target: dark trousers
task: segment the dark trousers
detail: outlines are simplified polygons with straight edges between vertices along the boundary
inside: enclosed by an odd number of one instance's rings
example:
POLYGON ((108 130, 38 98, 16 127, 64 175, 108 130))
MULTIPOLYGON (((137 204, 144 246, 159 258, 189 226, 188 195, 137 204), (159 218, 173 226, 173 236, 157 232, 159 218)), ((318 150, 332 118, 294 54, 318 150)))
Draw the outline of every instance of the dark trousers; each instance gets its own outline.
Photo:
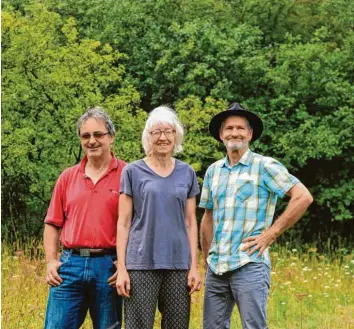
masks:
POLYGON ((184 270, 134 270, 129 272, 131 287, 130 298, 124 299, 124 309, 125 329, 153 329, 156 307, 157 306, 162 316, 161 325, 162 329, 189 329, 190 307, 190 297, 188 291, 187 281, 188 271, 184 270))

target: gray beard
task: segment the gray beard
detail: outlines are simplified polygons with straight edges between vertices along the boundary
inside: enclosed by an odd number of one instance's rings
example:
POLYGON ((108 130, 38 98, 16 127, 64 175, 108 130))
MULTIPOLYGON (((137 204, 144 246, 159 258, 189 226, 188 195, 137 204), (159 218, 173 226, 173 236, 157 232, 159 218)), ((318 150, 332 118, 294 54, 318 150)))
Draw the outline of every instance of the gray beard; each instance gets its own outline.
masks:
POLYGON ((238 143, 237 145, 233 144, 232 147, 229 147, 228 145, 228 141, 223 141, 223 142, 227 149, 232 151, 237 150, 241 150, 247 147, 249 143, 247 142, 238 143))

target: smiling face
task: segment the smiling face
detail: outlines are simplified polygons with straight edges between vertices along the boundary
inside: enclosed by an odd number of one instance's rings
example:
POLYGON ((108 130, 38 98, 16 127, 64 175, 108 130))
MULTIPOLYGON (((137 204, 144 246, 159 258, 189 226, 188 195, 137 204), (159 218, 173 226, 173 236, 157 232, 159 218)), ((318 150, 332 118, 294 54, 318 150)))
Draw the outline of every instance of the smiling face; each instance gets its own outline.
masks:
POLYGON ((244 149, 247 148, 252 138, 252 129, 250 129, 248 122, 244 117, 234 116, 229 116, 224 122, 221 130, 220 131, 220 138, 223 142, 227 149, 231 151, 244 149))
POLYGON ((106 128, 103 120, 93 118, 89 118, 81 125, 80 130, 80 136, 82 148, 89 158, 104 158, 109 155, 111 150, 110 147, 114 140, 114 137, 109 135, 106 128))
POLYGON ((171 157, 176 143, 176 132, 173 126, 166 124, 158 124, 153 126, 149 132, 150 138, 149 136, 149 141, 151 148, 151 152, 154 154, 167 155, 168 153, 171 157))

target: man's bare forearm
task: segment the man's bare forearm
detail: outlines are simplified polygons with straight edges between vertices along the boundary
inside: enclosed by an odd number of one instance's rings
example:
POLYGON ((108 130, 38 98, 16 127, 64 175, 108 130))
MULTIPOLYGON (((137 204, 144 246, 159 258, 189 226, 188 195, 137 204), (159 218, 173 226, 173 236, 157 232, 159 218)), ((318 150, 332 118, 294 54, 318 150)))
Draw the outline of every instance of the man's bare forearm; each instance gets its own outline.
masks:
POLYGON ((57 255, 59 250, 59 246, 60 228, 53 225, 47 224, 45 224, 44 235, 44 247, 45 251, 46 261, 47 262, 54 260, 57 260, 57 255))
POLYGON ((206 209, 201 222, 201 227, 200 232, 201 240, 202 254, 205 261, 207 259, 212 240, 213 236, 213 228, 212 215, 212 211, 207 209, 206 209))
POLYGON ((270 230, 273 231, 276 236, 277 237, 283 233, 288 229, 294 225, 303 215, 306 211, 309 206, 313 201, 313 199, 309 191, 301 184, 299 185, 293 195, 292 195, 288 205, 284 212, 281 214, 271 227, 270 230))

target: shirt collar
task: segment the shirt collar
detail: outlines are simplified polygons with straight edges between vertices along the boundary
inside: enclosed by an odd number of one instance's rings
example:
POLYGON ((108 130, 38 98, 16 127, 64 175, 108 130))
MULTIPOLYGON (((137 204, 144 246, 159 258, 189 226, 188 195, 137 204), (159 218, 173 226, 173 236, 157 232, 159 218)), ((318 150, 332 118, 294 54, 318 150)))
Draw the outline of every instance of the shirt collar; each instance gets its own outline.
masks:
MULTIPOLYGON (((108 172, 109 172, 117 168, 118 168, 119 164, 118 160, 115 156, 113 152, 110 152, 112 156, 112 159, 109 166, 108 172)), ((79 171, 81 172, 85 172, 85 167, 88 160, 87 156, 86 154, 80 162, 79 171)))
MULTIPOLYGON (((253 152, 248 148, 246 152, 244 153, 239 161, 236 165, 237 165, 240 163, 243 165, 248 166, 250 166, 249 165, 251 161, 253 152)), ((229 163, 227 155, 221 162, 220 165, 220 167, 226 167, 231 168, 230 164, 229 163)))
POLYGON ((246 152, 243 155, 239 161, 242 164, 246 166, 250 166, 249 165, 251 161, 253 152, 248 148, 246 152))

